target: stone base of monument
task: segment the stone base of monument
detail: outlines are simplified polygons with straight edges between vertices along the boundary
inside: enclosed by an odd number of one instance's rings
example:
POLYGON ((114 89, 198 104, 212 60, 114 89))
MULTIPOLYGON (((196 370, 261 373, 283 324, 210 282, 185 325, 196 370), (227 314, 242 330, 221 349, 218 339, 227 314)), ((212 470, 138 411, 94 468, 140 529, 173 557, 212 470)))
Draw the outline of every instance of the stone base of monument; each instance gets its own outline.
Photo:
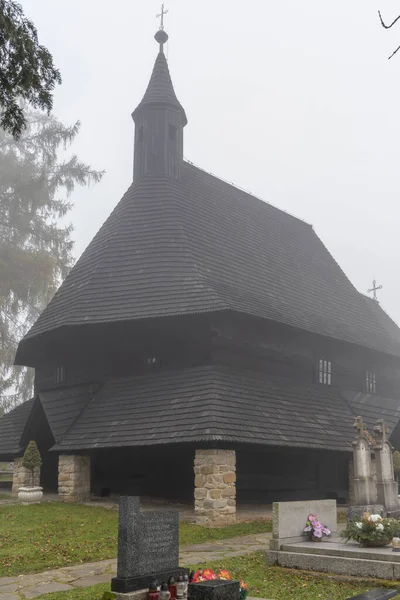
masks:
POLYGON ((113 577, 111 583, 111 591, 119 593, 126 594, 143 590, 148 589, 151 583, 155 581, 160 583, 167 582, 171 576, 175 578, 176 581, 179 575, 189 575, 189 570, 185 568, 176 568, 178 569, 142 575, 128 578, 123 578, 113 577))
POLYGON ((239 600, 240 596, 240 581, 220 580, 212 580, 191 584, 189 585, 188 594, 189 600, 239 600))
POLYGON ((271 565, 277 564, 286 568, 291 568, 363 577, 369 577, 388 580, 400 580, 400 553, 393 553, 391 546, 376 548, 364 548, 353 542, 345 543, 341 542, 339 537, 331 540, 323 541, 319 543, 309 542, 283 544, 279 550, 271 550, 267 552, 267 563, 271 565))
POLYGON ((378 514, 381 516, 386 516, 385 507, 377 504, 371 505, 365 504, 367 505, 361 505, 349 506, 347 513, 347 520, 352 521, 357 519, 361 519, 364 513, 374 514, 378 514))
POLYGON ((115 600, 147 600, 148 598, 149 591, 150 590, 146 589, 144 590, 140 590, 135 592, 127 593, 116 593, 115 596, 115 600))

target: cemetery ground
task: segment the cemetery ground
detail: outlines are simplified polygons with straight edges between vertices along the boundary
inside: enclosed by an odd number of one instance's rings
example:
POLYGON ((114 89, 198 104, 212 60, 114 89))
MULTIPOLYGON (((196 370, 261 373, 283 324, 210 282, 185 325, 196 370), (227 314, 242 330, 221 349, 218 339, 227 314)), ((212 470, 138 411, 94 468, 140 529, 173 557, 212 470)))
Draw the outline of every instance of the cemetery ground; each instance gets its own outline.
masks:
MULTIPOLYGON (((375 584, 380 587, 396 587, 393 582, 385 582, 379 579, 379 582, 358 580, 354 578, 341 578, 334 576, 284 569, 280 567, 268 567, 265 562, 265 552, 261 551, 244 556, 222 559, 212 562, 207 562, 207 566, 216 571, 222 568, 228 569, 233 578, 244 579, 248 585, 250 597, 256 597, 277 600, 344 600, 371 589, 375 584)), ((101 600, 103 593, 110 590, 109 582, 88 588, 42 595, 36 600, 101 600)), ((193 568, 202 567, 198 563, 197 565, 185 565, 193 568)))
MULTIPOLYGON (((116 557, 118 516, 117 510, 93 506, 52 502, 29 506, 7 504, 0 506, 0 577, 14 577, 20 574, 38 573, 71 565, 83 565, 90 562, 116 557)), ((379 583, 291 570, 266 565, 265 551, 252 552, 246 555, 234 556, 244 550, 240 545, 245 536, 256 538, 258 534, 264 534, 271 531, 271 520, 240 523, 220 529, 208 529, 188 523, 180 523, 180 542, 184 566, 196 568, 207 565, 215 570, 227 568, 234 577, 244 579, 249 587, 250 596, 279 600, 342 600, 367 590, 376 585, 386 585, 381 579, 379 583), (196 549, 197 544, 203 544, 203 551, 200 556, 196 549), (218 542, 217 554, 216 546, 213 542, 218 542)), ((86 588, 75 588, 64 592, 48 593, 36 597, 42 600, 100 600, 104 592, 110 590, 110 581, 113 568, 110 560, 103 574, 104 583, 86 588)), ((395 582, 386 582, 387 587, 395 587, 395 582)), ((52 589, 43 584, 43 593, 52 589)))
MULTIPOLYGON (((25 506, 14 504, 5 504, 0 506, 0 577, 8 577, 20 574, 33 573, 78 564, 115 558, 117 553, 118 510, 79 504, 50 502, 37 505, 25 506)), ((268 519, 249 522, 239 523, 218 529, 209 529, 186 522, 180 523, 180 546, 186 546, 252 534, 270 532, 273 524, 268 519)))

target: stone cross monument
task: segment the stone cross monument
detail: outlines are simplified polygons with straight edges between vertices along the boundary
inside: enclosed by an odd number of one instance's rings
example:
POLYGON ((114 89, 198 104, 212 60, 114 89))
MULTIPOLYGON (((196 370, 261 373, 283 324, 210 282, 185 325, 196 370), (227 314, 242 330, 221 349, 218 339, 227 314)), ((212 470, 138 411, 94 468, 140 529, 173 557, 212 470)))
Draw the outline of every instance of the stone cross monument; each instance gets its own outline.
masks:
POLYGON ((394 478, 393 457, 393 448, 388 439, 388 427, 384 420, 378 420, 374 430, 374 434, 376 441, 375 451, 377 482, 377 495, 378 503, 383 505, 388 512, 399 511, 400 507, 398 492, 398 485, 394 478))
POLYGON ((370 442, 361 416, 355 419, 354 427, 357 431, 357 435, 356 439, 353 443, 354 477, 354 497, 356 506, 366 506, 376 504, 377 498, 376 487, 375 482, 372 476, 371 467, 371 457, 370 442))

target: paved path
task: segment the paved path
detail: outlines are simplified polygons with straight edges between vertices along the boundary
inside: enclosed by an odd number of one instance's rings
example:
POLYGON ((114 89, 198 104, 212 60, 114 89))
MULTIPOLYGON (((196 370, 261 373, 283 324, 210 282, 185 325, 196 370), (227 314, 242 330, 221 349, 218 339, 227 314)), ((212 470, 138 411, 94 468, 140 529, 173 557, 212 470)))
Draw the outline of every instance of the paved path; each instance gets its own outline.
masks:
MULTIPOLYGON (((0 600, 29 600, 50 592, 68 591, 77 588, 83 588, 110 581, 111 576, 116 573, 116 559, 102 561, 48 571, 39 574, 23 575, 14 577, 0 578, 0 600)), ((226 557, 232 557, 245 555, 258 550, 266 550, 268 546, 272 533, 266 533, 238 537, 221 541, 184 547, 180 552, 180 561, 182 565, 199 564, 216 560, 226 557)))

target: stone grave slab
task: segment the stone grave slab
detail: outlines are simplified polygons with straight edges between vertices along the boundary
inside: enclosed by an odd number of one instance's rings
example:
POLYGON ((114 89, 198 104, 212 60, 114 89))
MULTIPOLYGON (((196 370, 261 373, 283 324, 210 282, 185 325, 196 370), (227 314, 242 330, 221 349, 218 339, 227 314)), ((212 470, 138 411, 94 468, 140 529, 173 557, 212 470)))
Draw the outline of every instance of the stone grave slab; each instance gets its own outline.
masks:
POLYGON ((188 594, 189 600, 240 600, 240 581, 216 580, 193 583, 189 585, 188 594))
POLYGON ((127 593, 148 588, 151 582, 157 580, 158 582, 167 581, 169 577, 187 574, 188 570, 179 567, 179 514, 177 510, 154 512, 140 512, 140 497, 123 496, 120 500, 118 543, 117 577, 112 579, 112 591, 120 593, 127 593))

